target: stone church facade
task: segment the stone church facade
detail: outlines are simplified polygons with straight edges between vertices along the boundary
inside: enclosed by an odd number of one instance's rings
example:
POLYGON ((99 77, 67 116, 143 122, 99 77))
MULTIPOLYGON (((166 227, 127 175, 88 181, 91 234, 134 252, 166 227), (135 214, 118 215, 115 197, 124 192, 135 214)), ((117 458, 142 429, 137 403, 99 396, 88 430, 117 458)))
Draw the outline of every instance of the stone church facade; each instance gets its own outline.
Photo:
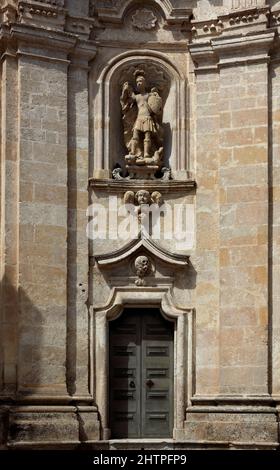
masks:
POLYGON ((44 0, 4 0, 0 1, 1 92, 1 210, 0 423, 0 448, 111 448, 135 447, 276 449, 279 445, 280 363, 280 76, 280 1, 276 0, 44 0), (151 207, 156 214, 154 225, 163 229, 163 235, 152 237, 154 226, 144 231, 151 207), (179 210, 186 214, 185 238, 179 238, 179 210), (137 225, 136 236, 121 237, 129 221, 137 225), (96 207, 102 214, 96 223, 96 207), (98 226, 99 237, 92 236, 98 226))

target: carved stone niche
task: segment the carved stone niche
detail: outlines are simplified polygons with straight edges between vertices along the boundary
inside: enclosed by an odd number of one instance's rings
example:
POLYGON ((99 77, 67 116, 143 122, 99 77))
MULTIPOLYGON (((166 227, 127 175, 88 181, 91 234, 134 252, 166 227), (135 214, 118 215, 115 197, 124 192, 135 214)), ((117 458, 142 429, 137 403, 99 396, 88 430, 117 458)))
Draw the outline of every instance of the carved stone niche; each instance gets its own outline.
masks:
POLYGON ((190 384, 192 374, 187 378, 188 371, 191 371, 192 357, 192 334, 194 318, 191 293, 195 286, 195 272, 192 267, 188 256, 175 254, 162 249, 149 239, 134 240, 122 248, 113 252, 94 256, 91 263, 92 283, 91 305, 93 333, 92 341, 93 361, 92 367, 95 371, 95 375, 93 387, 101 423, 101 433, 102 439, 110 439, 108 400, 109 354, 108 333, 110 321, 118 317, 126 307, 143 308, 159 308, 164 316, 175 323, 175 337, 174 352, 176 360, 174 373, 175 381, 174 426, 173 437, 179 435, 184 426, 186 402, 189 391, 186 384, 190 384))
MULTIPOLYGON (((137 70, 142 70, 145 75, 148 90, 156 89, 160 96, 163 110, 161 124, 163 135, 163 153, 160 167, 171 168, 173 178, 187 179, 188 166, 187 144, 188 136, 186 126, 188 113, 187 92, 187 82, 184 70, 178 70, 167 55, 161 52, 156 52, 148 50, 125 52, 114 58, 105 66, 98 79, 93 85, 92 93, 94 97, 93 110, 94 146, 93 150, 94 170, 93 174, 95 178, 112 178, 112 172, 116 167, 120 167, 122 176, 127 176, 128 168, 125 158, 128 152, 125 144, 123 116, 120 101, 123 86, 126 81, 131 84, 135 83, 135 75, 137 70)), ((138 179, 137 172, 134 177, 131 170, 129 176, 138 179)), ((146 179, 144 174, 140 179, 146 179)))

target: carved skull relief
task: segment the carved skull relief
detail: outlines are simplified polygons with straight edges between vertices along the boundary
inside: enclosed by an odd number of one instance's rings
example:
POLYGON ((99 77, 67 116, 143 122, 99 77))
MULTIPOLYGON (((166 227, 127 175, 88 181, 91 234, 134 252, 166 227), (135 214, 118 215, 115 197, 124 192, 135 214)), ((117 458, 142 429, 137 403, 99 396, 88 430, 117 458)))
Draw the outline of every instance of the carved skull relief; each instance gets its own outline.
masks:
POLYGON ((143 286, 144 284, 144 277, 148 276, 151 271, 151 265, 150 261, 148 257, 144 255, 141 255, 136 258, 134 263, 136 274, 139 278, 134 283, 138 286, 143 286))

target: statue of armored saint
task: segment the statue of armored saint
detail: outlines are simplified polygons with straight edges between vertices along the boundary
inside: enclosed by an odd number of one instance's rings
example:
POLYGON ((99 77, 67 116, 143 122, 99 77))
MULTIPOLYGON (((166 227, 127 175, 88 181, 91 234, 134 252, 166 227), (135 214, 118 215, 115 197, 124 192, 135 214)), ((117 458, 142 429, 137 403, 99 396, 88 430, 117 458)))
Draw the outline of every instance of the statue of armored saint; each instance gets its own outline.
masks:
POLYGON ((126 146, 129 152, 125 157, 127 165, 153 165, 160 168, 162 164, 163 144, 163 135, 162 120, 163 102, 156 87, 152 87, 149 92, 147 89, 145 74, 143 70, 136 70, 134 74, 136 86, 136 90, 127 82, 124 83, 122 88, 121 99, 120 99, 123 116, 124 138, 126 146))

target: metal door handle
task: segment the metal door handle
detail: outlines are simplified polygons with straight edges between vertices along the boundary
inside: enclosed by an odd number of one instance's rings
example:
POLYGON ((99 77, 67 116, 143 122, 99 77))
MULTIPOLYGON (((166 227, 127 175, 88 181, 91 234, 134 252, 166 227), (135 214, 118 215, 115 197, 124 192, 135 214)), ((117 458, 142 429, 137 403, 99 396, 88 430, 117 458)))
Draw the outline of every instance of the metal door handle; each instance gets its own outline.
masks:
POLYGON ((135 388, 135 382, 134 381, 130 381, 129 385, 131 388, 135 388))
POLYGON ((146 384, 148 387, 152 387, 154 384, 155 383, 151 380, 148 380, 146 383, 146 384))

